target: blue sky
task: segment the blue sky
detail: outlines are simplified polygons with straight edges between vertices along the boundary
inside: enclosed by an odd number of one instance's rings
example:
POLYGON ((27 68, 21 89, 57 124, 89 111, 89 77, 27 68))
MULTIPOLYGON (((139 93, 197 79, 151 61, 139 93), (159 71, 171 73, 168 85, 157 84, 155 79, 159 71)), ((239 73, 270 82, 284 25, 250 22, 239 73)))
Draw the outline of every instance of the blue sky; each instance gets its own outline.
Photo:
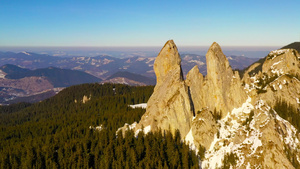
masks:
POLYGON ((34 0, 0 0, 0 46, 162 46, 168 39, 173 39, 177 45, 186 46, 207 46, 216 41, 222 46, 282 46, 300 39, 300 13, 299 11, 300 1, 296 0, 291 1, 263 0, 258 1, 254 0, 245 1, 241 0, 232 1, 172 0, 151 1, 141 0, 120 1, 114 0, 34 0))

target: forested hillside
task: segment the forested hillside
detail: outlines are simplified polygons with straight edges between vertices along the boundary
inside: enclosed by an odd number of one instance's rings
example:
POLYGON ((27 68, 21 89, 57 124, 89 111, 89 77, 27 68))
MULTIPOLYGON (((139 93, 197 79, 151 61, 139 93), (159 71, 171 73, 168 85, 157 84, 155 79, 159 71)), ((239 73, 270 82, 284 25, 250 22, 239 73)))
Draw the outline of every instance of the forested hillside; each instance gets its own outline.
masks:
POLYGON ((137 87, 130 87, 125 85, 103 84, 85 84, 67 88, 54 97, 33 105, 24 104, 1 107, 0 118, 0 160, 1 168, 164 168, 198 168, 198 158, 181 140, 179 132, 173 137, 168 131, 162 136, 160 132, 154 133, 149 133, 145 136, 142 132, 136 138, 132 132, 128 132, 124 139, 121 134, 116 136, 116 130, 126 123, 132 123, 135 121, 139 121, 145 110, 143 109, 132 109, 127 105, 146 102, 153 91, 153 86, 137 87), (96 127, 98 126, 102 126, 101 129, 96 127))
POLYGON ((291 49, 289 48, 296 49, 300 54, 300 42, 294 42, 281 48, 282 49, 291 49))

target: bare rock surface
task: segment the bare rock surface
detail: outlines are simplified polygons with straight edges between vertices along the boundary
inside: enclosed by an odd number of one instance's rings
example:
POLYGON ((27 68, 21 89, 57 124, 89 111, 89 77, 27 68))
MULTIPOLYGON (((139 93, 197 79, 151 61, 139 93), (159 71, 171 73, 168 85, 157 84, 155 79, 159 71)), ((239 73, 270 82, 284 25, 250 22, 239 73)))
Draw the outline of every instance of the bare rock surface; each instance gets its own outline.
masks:
POLYGON ((241 85, 241 81, 238 73, 232 70, 226 57, 223 53, 219 44, 214 42, 209 49, 206 55, 207 67, 207 75, 204 80, 201 74, 197 71, 195 67, 188 73, 187 78, 187 82, 190 88, 192 97, 194 102, 195 110, 196 112, 201 110, 203 108, 208 107, 212 111, 215 109, 220 112, 223 117, 234 108, 242 104, 247 99, 246 94, 241 85))
POLYGON ((181 59, 176 46, 172 40, 169 40, 165 45, 157 57, 155 61, 154 66, 155 73, 157 77, 157 83, 155 87, 154 92, 150 98, 147 104, 146 112, 137 126, 136 129, 139 129, 143 126, 151 126, 151 130, 155 131, 159 128, 163 130, 170 130, 174 133, 177 128, 182 135, 186 135, 189 131, 193 115, 193 110, 191 105, 191 101, 188 93, 188 89, 183 79, 182 71, 180 63, 181 59))
POLYGON ((300 56, 296 50, 294 49, 279 49, 281 50, 276 50, 269 53, 268 56, 267 56, 262 68, 262 72, 265 73, 270 77, 276 75, 280 76, 280 75, 288 73, 291 74, 299 74, 300 66, 299 60, 300 56))

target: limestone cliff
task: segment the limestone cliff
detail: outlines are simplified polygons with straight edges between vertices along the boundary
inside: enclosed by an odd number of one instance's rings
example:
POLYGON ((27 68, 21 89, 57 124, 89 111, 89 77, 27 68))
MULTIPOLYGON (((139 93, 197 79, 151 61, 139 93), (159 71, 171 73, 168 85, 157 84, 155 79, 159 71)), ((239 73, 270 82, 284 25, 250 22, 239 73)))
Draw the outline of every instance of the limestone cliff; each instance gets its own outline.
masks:
MULTIPOLYGON (((173 69, 178 69, 179 67, 181 72, 181 59, 176 46, 173 40, 169 40, 169 42, 168 40, 162 49, 155 60, 154 65, 154 69, 157 81, 157 83, 156 85, 158 86, 163 82, 167 75, 169 73, 173 71, 173 69)), ((177 78, 183 79, 182 74, 177 77, 177 78)))
POLYGON ((203 75, 199 72, 198 66, 194 66, 188 73, 186 79, 186 84, 188 85, 191 97, 191 98, 193 102, 194 109, 196 113, 201 110, 202 110, 203 107, 205 107, 206 101, 204 97, 204 93, 205 93, 203 86, 204 86, 204 79, 203 75))
POLYGON ((206 55, 207 67, 207 76, 203 81, 203 76, 199 72, 195 66, 188 74, 186 81, 190 88, 196 112, 201 110, 203 108, 208 107, 212 111, 215 109, 221 113, 224 118, 233 108, 242 104, 247 99, 246 94, 241 85, 241 81, 238 73, 232 70, 226 57, 223 53, 220 46, 215 42, 214 42, 209 49, 206 55))
POLYGON ((167 42, 158 55, 155 61, 154 66, 155 73, 157 77, 157 83, 154 89, 154 91, 147 104, 146 112, 137 126, 136 129, 137 130, 144 126, 144 127, 151 126, 151 130, 155 131, 156 129, 169 130, 170 128, 173 133, 177 128, 182 135, 186 135, 190 129, 193 115, 193 111, 191 102, 190 97, 188 93, 188 89, 183 79, 182 71, 180 63, 181 63, 181 59, 176 46, 172 40, 167 42))

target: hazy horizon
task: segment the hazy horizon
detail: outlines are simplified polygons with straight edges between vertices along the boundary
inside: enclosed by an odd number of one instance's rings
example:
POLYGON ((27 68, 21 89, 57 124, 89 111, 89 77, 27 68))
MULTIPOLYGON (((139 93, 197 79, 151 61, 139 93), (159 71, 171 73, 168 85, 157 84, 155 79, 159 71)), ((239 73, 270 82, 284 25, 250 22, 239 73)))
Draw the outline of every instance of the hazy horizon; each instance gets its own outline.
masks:
MULTIPOLYGON (((46 54, 54 56, 70 57, 73 56, 90 56, 107 55, 120 58, 125 57, 138 56, 151 57, 155 57, 160 51, 163 46, 144 46, 143 47, 139 46, 134 47, 132 46, 111 46, 109 47, 105 46, 94 47, 96 46, 90 47, 84 46, 78 47, 65 46, 55 47, 56 46, 48 47, 4 47, 0 46, 0 51, 5 52, 14 52, 16 53, 25 51, 30 52, 41 54, 46 54)), ((233 55, 249 57, 263 57, 267 55, 270 51, 278 49, 283 46, 220 46, 225 54, 226 55, 233 55)), ((178 46, 178 49, 181 54, 190 54, 205 55, 210 46, 178 46)))

